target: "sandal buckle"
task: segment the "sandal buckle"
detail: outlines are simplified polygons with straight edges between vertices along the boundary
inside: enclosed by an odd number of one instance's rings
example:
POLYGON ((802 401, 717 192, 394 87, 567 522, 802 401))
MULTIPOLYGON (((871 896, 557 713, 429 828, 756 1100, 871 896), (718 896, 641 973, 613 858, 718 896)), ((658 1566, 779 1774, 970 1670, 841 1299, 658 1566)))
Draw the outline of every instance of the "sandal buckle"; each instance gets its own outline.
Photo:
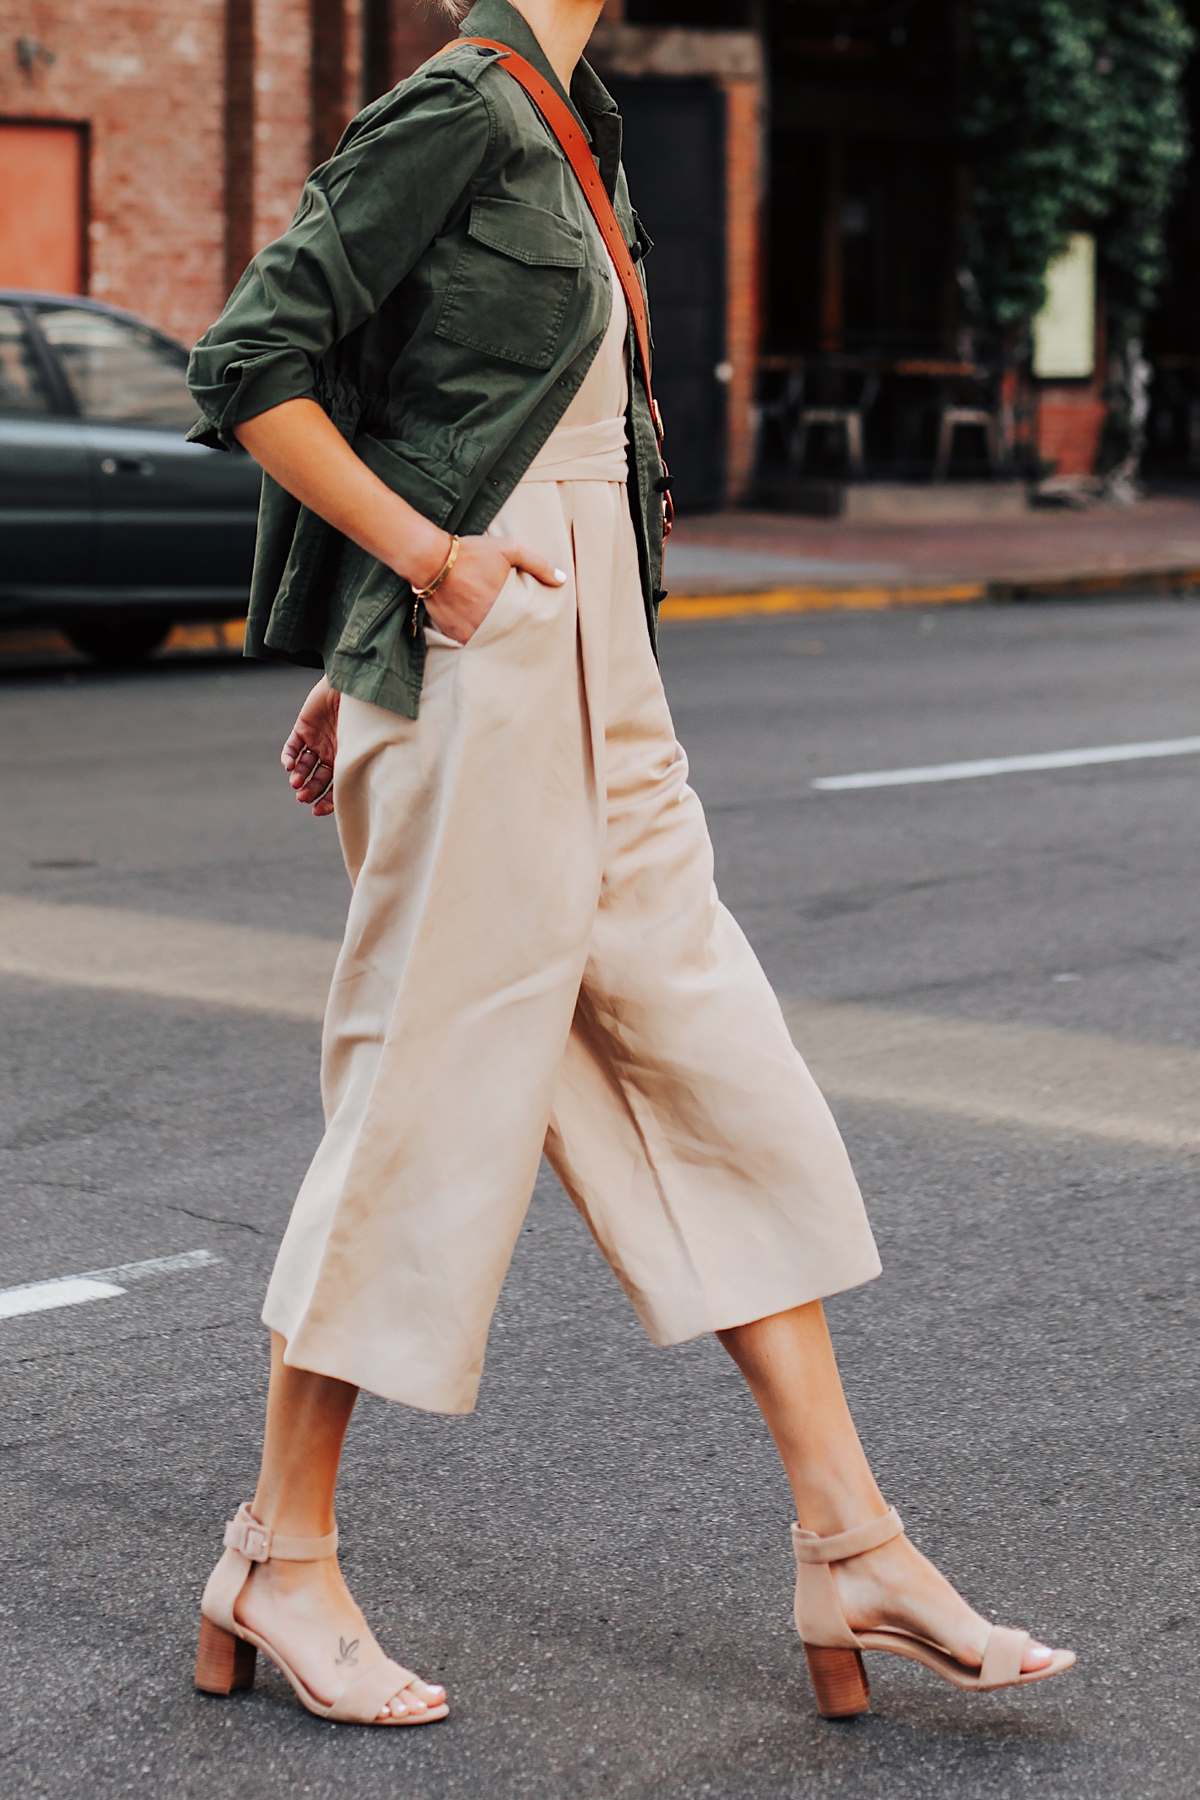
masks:
POLYGON ((270 1560, 272 1531, 258 1522, 240 1513, 226 1525, 223 1542, 226 1548, 233 1548, 252 1562, 261 1563, 270 1560))

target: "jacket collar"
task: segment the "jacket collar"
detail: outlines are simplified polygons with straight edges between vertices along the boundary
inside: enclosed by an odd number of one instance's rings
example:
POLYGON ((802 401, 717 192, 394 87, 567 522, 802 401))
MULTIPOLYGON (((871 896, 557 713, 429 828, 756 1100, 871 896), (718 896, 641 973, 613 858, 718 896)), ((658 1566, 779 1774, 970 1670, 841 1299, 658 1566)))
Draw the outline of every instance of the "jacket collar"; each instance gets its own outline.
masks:
POLYGON ((505 44, 524 57, 552 84, 556 92, 572 106, 590 138, 593 134, 594 121, 606 115, 617 115, 617 104, 583 57, 575 69, 569 96, 565 93, 537 38, 521 13, 506 0, 478 0, 460 26, 460 34, 467 37, 481 37, 505 44))

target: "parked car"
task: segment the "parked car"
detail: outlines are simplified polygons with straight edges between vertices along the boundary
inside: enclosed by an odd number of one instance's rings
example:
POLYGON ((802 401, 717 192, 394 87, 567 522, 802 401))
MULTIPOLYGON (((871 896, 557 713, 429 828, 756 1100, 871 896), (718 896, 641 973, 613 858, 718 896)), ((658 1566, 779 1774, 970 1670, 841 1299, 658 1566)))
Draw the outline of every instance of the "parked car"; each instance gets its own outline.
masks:
POLYGON ((0 289, 0 624, 43 622, 59 626, 79 649, 105 662, 129 662, 148 656, 178 621, 223 621, 245 613, 254 551, 260 472, 251 458, 185 442, 185 433, 198 415, 185 383, 186 349, 130 314, 79 297, 0 289))

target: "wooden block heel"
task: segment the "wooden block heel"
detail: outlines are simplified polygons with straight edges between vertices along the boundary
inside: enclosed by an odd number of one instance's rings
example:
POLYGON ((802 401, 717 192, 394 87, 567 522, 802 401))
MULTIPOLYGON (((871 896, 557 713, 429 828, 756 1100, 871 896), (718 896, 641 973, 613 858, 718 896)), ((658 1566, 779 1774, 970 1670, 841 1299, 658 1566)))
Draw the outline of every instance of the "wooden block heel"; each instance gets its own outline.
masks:
POLYGON ((200 1691, 221 1696, 252 1687, 255 1679, 257 1652, 255 1645, 239 1638, 202 1615, 195 1669, 195 1687, 200 1691))
POLYGON ((417 1675, 386 1657, 366 1632, 369 1653, 364 1666, 356 1669, 357 1638, 340 1660, 351 1664, 351 1673, 328 1700, 314 1694, 280 1648, 237 1619, 237 1603, 256 1567, 272 1562, 316 1563, 337 1557, 337 1527, 324 1536, 303 1538, 280 1534, 257 1519, 246 1502, 224 1529, 224 1553, 208 1580, 201 1603, 202 1619, 194 1682, 199 1690, 222 1696, 252 1686, 259 1649, 279 1669, 308 1711, 321 1718, 373 1726, 400 1727, 436 1722, 449 1714, 445 1699, 429 1705, 412 1690, 421 1684, 417 1675), (391 1709, 400 1700, 402 1711, 391 1709))
POLYGON ((1051 1650, 1048 1662, 1029 1671, 1023 1668, 1024 1654, 1031 1641, 1029 1633, 995 1626, 988 1631, 980 1664, 968 1665, 934 1641, 900 1628, 849 1629, 832 1571, 833 1565, 866 1555, 904 1536, 900 1517, 892 1507, 884 1515, 847 1531, 824 1538, 795 1524, 791 1529, 798 1573, 793 1617, 805 1650, 819 1711, 827 1719, 847 1718, 868 1711, 869 1686, 860 1652, 881 1651, 919 1663, 959 1689, 980 1692, 1025 1685, 1064 1673, 1074 1665, 1075 1654, 1065 1649, 1051 1650))
POLYGON ((855 1716, 869 1711, 869 1685, 861 1653, 854 1649, 811 1645, 806 1643, 804 1647, 818 1710, 822 1717, 831 1719, 855 1716))

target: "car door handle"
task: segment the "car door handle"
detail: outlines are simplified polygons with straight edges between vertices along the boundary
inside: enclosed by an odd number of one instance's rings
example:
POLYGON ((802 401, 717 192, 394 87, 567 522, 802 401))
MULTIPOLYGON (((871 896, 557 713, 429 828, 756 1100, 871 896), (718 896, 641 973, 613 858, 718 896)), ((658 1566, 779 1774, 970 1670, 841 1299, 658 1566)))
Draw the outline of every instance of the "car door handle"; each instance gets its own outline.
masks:
POLYGON ((144 477, 154 475, 154 464, 150 460, 127 457, 117 457, 107 456, 100 463, 101 472, 108 476, 123 475, 139 475, 144 477))

